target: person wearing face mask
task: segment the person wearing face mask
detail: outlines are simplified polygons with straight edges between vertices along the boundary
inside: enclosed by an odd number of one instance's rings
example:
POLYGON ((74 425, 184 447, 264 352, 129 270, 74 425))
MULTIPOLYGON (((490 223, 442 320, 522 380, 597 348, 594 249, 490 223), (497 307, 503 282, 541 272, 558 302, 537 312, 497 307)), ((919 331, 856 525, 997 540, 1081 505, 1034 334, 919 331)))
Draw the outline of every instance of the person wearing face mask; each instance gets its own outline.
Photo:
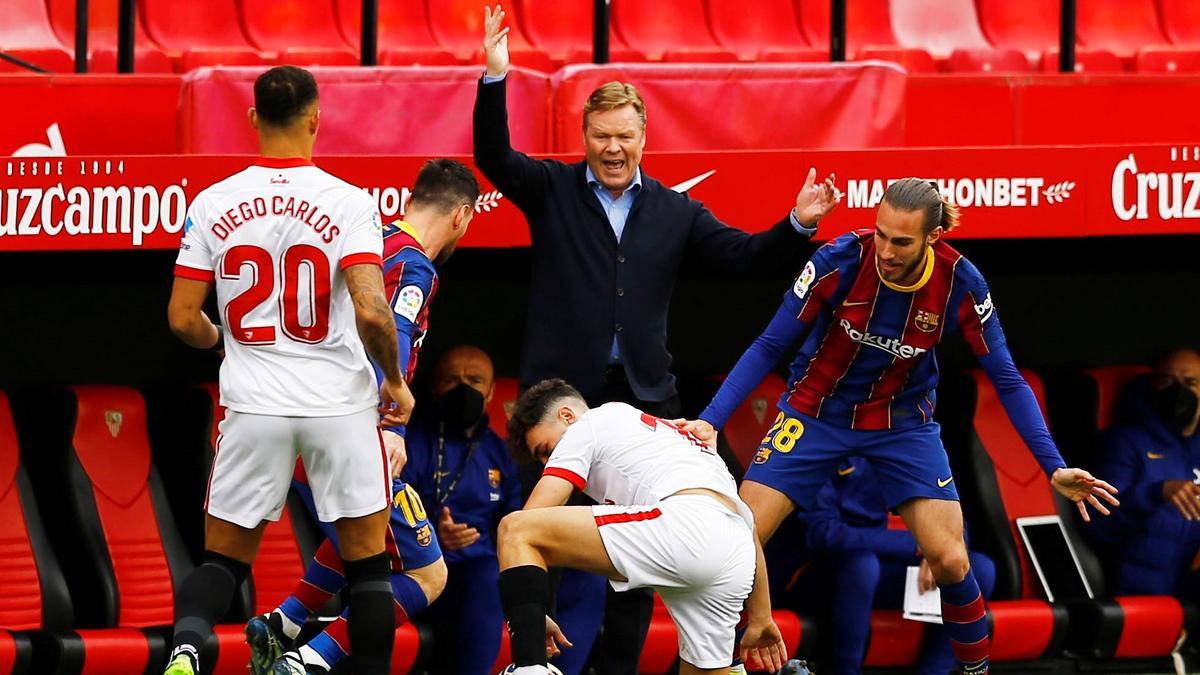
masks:
POLYGON ((518 470, 504 440, 490 428, 485 408, 493 393, 494 367, 486 352, 471 346, 457 346, 448 350, 436 363, 431 384, 432 401, 423 405, 406 433, 408 461, 400 477, 418 492, 436 526, 436 534, 448 568, 447 586, 441 598, 430 606, 429 615, 437 637, 434 671, 467 675, 488 675, 500 645, 504 621, 499 599, 495 531, 501 517, 522 507, 518 470))
POLYGON ((1133 381, 1122 399, 1121 422, 1110 429, 1104 439, 1103 472, 1123 496, 1119 517, 1093 526, 1093 533, 1112 549, 1117 572, 1117 594, 1173 594, 1200 599, 1197 556, 1200 551, 1200 436, 1196 433, 1200 416, 1200 352, 1187 348, 1174 350, 1158 363, 1149 378, 1133 381))

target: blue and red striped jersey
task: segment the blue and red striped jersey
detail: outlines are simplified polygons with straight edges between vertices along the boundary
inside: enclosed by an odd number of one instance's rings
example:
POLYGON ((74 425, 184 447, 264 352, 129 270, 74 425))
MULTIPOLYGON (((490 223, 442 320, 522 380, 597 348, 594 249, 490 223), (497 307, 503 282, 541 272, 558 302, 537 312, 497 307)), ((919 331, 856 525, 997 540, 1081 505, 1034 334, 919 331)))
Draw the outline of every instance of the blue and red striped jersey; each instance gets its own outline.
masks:
POLYGON ((395 315, 400 361, 404 368, 405 377, 410 383, 415 372, 421 347, 428 330, 429 311, 438 287, 438 276, 432 261, 428 257, 414 229, 405 221, 397 221, 383 227, 384 246, 383 263, 385 291, 395 315))
POLYGON ((909 288, 883 281, 876 268, 874 230, 858 230, 831 241, 816 252, 800 273, 768 328, 745 353, 701 417, 718 428, 793 343, 803 340, 790 368, 789 385, 778 406, 786 413, 807 415, 848 429, 867 430, 912 428, 932 421, 939 373, 934 348, 944 336, 960 331, 991 379, 1015 426, 1049 474, 1064 465, 1051 439, 1034 396, 1013 364, 991 295, 983 276, 971 262, 942 240, 929 247, 920 279, 909 288))

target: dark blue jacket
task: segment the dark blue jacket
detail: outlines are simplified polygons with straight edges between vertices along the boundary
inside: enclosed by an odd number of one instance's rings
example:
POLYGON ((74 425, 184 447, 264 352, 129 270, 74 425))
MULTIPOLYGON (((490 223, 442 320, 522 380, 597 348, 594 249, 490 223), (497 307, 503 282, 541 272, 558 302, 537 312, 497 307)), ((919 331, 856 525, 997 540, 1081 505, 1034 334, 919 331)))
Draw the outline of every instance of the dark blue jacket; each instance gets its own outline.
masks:
POLYGON ((915 564, 917 547, 915 537, 908 530, 891 530, 887 528, 888 511, 882 488, 869 463, 862 458, 851 457, 839 467, 837 474, 822 487, 813 509, 802 515, 807 524, 806 544, 814 553, 840 553, 852 551, 870 551, 885 559, 915 564))
POLYGON ((516 466, 505 443, 488 425, 486 416, 481 422, 474 438, 468 439, 463 433, 448 432, 444 437, 442 471, 439 488, 445 501, 438 500, 439 477, 437 473, 440 423, 429 416, 418 416, 406 429, 408 461, 400 477, 418 492, 427 511, 430 523, 436 528, 444 506, 449 506, 454 521, 468 524, 480 531, 480 538, 474 544, 457 551, 443 551, 446 562, 450 564, 467 559, 496 555, 496 528, 503 515, 521 508, 520 483, 516 466), (460 476, 457 486, 446 496, 451 484, 460 476))
POLYGON ((1150 404, 1150 387, 1148 382, 1137 381, 1132 384, 1122 403, 1121 415, 1124 421, 1111 428, 1105 436, 1102 462, 1095 473, 1119 489, 1121 505, 1110 517, 1093 518, 1091 530, 1101 541, 1113 547, 1120 567, 1118 590, 1137 589, 1152 578, 1159 579, 1158 587, 1172 588, 1174 580, 1195 554, 1197 542, 1200 538, 1200 522, 1186 521, 1175 506, 1163 500, 1163 483, 1167 480, 1200 480, 1200 434, 1187 438, 1169 427, 1150 404))
POLYGON ((632 207, 619 242, 601 206, 585 179, 586 164, 533 159, 511 148, 506 107, 506 81, 479 85, 474 112, 474 162, 484 175, 522 211, 529 224, 532 249, 532 273, 521 370, 521 383, 528 386, 550 377, 564 378, 591 400, 601 392, 615 334, 632 390, 644 401, 666 401, 676 394, 667 345, 668 307, 681 263, 687 258, 727 275, 779 269, 795 253, 809 254, 815 247, 791 225, 785 204, 781 204, 781 221, 754 236, 724 224, 700 203, 643 174, 643 186, 632 207))

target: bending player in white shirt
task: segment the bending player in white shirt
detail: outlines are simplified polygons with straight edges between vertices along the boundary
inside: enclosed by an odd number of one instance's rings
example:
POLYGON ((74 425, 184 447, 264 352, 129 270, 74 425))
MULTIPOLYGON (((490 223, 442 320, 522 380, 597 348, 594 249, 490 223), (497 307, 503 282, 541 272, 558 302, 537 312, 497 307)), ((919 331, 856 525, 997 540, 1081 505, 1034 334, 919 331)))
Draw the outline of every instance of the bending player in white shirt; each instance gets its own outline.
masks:
POLYGON ((546 468, 523 510, 502 519, 498 537, 501 597, 509 628, 513 662, 503 673, 514 675, 542 675, 549 672, 546 657, 571 644, 547 614, 547 566, 569 567, 605 575, 616 590, 651 586, 659 593, 679 631, 680 675, 728 674, 734 651, 735 630, 744 605, 749 623, 741 643, 742 658, 774 673, 786 659, 786 650, 771 614, 765 566, 749 509, 738 497, 735 482, 714 449, 667 422, 622 403, 610 403, 591 410, 573 387, 561 380, 545 380, 526 391, 518 401, 508 426, 511 448, 545 460, 546 468), (598 502, 597 506, 562 506, 577 488, 598 502))

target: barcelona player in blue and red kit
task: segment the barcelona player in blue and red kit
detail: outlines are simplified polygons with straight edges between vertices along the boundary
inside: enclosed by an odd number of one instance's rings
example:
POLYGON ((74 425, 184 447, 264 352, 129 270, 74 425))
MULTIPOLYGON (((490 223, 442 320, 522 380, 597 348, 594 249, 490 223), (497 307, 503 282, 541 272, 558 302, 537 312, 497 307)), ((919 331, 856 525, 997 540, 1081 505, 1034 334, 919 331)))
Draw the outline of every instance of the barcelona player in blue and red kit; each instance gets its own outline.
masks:
POLYGON ((1103 500, 1115 505, 1114 488, 1084 471, 1066 468, 1048 432, 1035 397, 1012 362, 990 292, 977 267, 940 239, 957 223, 957 208, 942 199, 935 184, 910 177, 890 185, 879 208, 875 229, 849 233, 823 246, 804 267, 766 330, 744 354, 705 411, 686 427, 708 441, 793 343, 802 340, 776 420, 746 474, 740 495, 755 513, 757 530, 764 543, 794 508, 810 509, 820 488, 849 455, 863 456, 877 471, 888 507, 899 512, 914 535, 941 593, 945 626, 962 673, 987 673, 988 640, 983 598, 969 566, 957 493, 934 415, 938 368, 933 349, 945 335, 960 331, 991 379, 1012 422, 1060 493, 1074 501, 1086 520, 1086 503, 1107 515, 1103 500))
MULTIPOLYGON (((435 263, 446 260, 468 228, 479 192, 477 182, 469 169, 454 160, 440 159, 425 163, 415 182, 406 220, 383 226, 383 273, 385 289, 395 316, 399 357, 407 380, 411 382, 428 326, 429 309, 439 283, 435 263)), ((249 621, 246 633, 252 649, 251 673, 301 674, 326 672, 349 655, 344 614, 302 647, 293 644, 304 622, 345 585, 336 547, 336 534, 324 523, 320 523, 327 537, 318 549, 308 569, 291 594, 276 609, 249 621)), ((438 541, 418 493, 398 478, 404 462, 404 426, 381 430, 381 452, 388 451, 393 474, 391 491, 393 498, 386 548, 390 555, 397 627, 428 606, 443 590, 447 573, 438 541)), ((293 486, 312 512, 312 496, 302 466, 298 466, 293 486)))

